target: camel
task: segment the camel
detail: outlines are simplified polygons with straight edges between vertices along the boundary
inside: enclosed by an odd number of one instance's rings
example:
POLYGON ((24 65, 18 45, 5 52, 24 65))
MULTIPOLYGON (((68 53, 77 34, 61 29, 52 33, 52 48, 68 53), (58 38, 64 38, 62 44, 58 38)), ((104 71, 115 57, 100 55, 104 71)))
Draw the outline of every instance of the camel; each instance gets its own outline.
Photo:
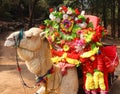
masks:
POLYGON ((61 73, 60 67, 56 64, 53 64, 51 60, 51 55, 49 43, 45 37, 45 33, 39 28, 34 27, 30 29, 26 31, 25 31, 21 34, 21 32, 19 31, 14 32, 8 36, 3 46, 12 47, 16 46, 17 48, 17 52, 20 58, 25 61, 26 67, 27 65, 28 70, 34 74, 35 74, 36 78, 40 84, 41 85, 40 88, 35 94, 77 94, 78 90, 78 80, 77 71, 76 67, 69 68, 67 71, 67 74, 63 76, 61 73), (46 77, 49 75, 50 75, 50 77, 46 77), (20 36, 21 35, 21 39, 19 38, 20 36), (20 39, 19 40, 19 41, 16 40, 20 39))

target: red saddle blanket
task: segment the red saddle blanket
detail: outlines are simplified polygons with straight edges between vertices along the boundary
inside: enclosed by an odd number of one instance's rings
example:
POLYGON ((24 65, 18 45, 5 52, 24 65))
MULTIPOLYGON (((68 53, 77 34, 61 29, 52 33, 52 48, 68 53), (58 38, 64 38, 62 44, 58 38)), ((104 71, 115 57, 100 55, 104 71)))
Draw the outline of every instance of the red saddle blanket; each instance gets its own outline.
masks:
POLYGON ((118 66, 119 62, 117 51, 117 49, 116 45, 111 45, 109 46, 105 46, 101 48, 101 52, 103 53, 105 57, 104 58, 106 57, 109 58, 109 63, 110 63, 108 67, 108 71, 110 72, 114 72, 115 68, 118 66))

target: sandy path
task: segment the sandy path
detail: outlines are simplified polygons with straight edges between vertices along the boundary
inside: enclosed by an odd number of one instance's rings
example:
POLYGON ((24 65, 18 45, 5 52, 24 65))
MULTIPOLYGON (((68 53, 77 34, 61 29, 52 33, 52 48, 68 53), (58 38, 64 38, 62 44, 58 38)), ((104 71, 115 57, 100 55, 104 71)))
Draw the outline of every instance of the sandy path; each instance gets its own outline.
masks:
MULTIPOLYGON (((25 92, 23 86, 20 79, 18 72, 16 68, 16 64, 15 60, 16 62, 15 55, 15 49, 11 48, 9 48, 3 47, 4 41, 5 39, 3 38, 9 34, 9 33, 5 35, 1 34, 3 35, 0 35, 0 94, 25 94, 26 91, 26 94, 33 94, 36 90, 36 88, 32 89, 34 88, 30 89, 32 88, 25 88, 25 92)), ((34 75, 29 72, 26 67, 23 63, 22 61, 18 63, 20 63, 21 70, 22 68, 22 74, 25 81, 28 85, 33 86, 35 82, 34 77, 34 75)))

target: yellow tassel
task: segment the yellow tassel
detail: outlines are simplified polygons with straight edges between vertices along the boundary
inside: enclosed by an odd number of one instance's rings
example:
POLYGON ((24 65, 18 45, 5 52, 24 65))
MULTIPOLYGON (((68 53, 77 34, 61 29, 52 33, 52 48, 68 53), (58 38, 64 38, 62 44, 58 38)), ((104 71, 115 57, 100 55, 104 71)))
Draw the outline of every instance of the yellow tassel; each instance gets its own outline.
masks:
POLYGON ((99 75, 99 85, 101 90, 105 90, 106 88, 104 81, 104 76, 102 72, 100 72, 99 75))
POLYGON ((92 90, 96 87, 94 87, 94 82, 92 74, 88 73, 87 72, 86 76, 85 89, 88 90, 92 90))
POLYGON ((95 89, 98 89, 99 85, 99 80, 98 75, 99 77, 99 72, 94 72, 93 76, 95 87, 95 89))

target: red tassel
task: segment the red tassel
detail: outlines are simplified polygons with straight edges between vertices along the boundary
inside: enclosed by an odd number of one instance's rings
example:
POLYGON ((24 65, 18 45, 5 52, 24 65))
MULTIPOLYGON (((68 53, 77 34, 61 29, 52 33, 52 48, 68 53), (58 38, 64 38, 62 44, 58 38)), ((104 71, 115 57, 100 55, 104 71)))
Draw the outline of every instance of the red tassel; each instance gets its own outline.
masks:
POLYGON ((20 73, 21 69, 19 66, 17 69, 20 73))

